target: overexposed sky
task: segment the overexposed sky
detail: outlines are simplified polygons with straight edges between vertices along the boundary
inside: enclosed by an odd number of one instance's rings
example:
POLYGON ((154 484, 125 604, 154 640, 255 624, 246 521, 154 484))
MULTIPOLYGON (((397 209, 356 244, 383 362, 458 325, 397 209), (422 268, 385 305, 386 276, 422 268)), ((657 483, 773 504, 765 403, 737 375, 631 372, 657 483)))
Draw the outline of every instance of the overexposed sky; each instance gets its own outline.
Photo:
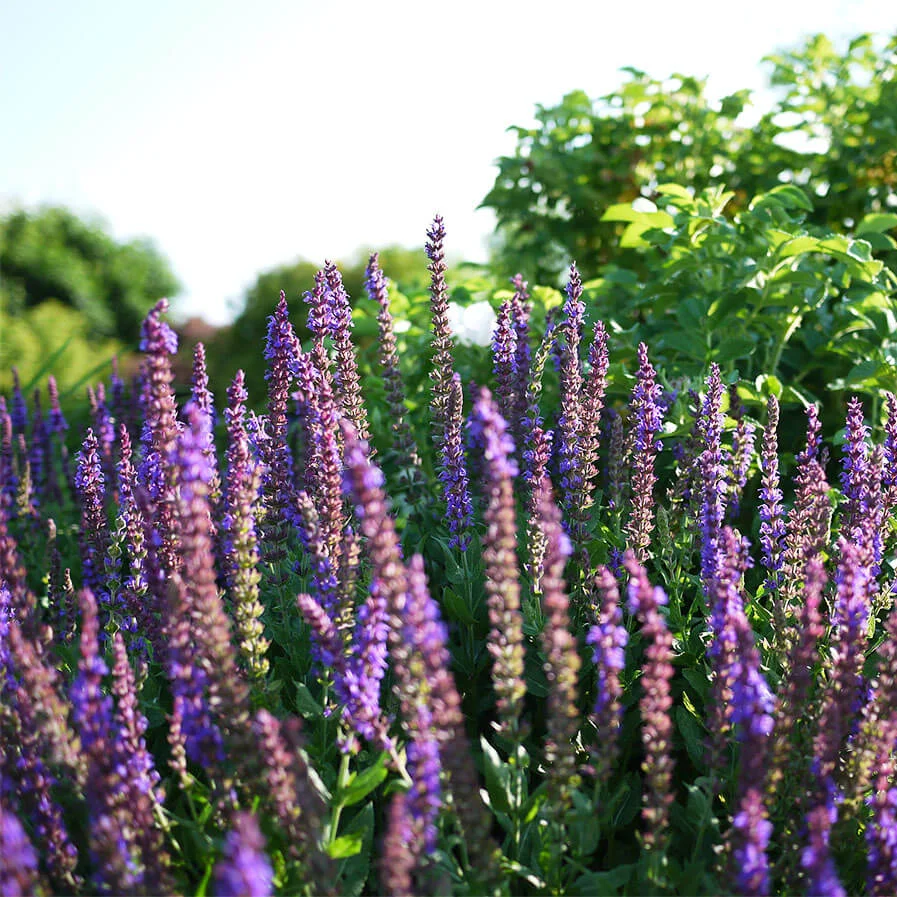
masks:
POLYGON ((149 235, 168 258, 184 287, 177 311, 224 323, 259 271, 303 257, 315 262, 349 256, 361 245, 421 244, 434 211, 445 215, 450 253, 482 261, 494 222, 491 212, 474 210, 495 180, 494 159, 515 146, 507 126, 531 124, 535 103, 554 104, 572 88, 597 96, 621 83, 620 67, 631 64, 661 78, 675 71, 708 77, 714 94, 764 85, 761 57, 818 30, 839 39, 865 31, 891 33, 897 24, 893 0, 757 0, 747 3, 696 0, 617 2, 448 0, 444 3, 414 2, 155 0, 151 3, 0 0, 0 205, 60 203, 103 218, 118 239, 149 235))

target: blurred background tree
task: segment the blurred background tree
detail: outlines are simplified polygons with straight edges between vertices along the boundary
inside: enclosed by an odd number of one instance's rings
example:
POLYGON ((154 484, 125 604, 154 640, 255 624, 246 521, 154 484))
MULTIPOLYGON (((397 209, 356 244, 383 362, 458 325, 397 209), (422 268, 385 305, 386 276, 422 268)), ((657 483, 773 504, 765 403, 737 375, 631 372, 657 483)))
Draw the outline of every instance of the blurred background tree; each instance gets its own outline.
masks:
POLYGON ((86 334, 93 338, 116 338, 129 345, 138 339, 141 321, 149 308, 160 298, 177 296, 181 288, 167 261, 149 240, 142 239, 120 243, 111 237, 100 223, 83 219, 66 208, 46 207, 34 211, 16 210, 0 219, 0 281, 5 313, 14 317, 52 299, 79 312, 86 324, 86 334))
POLYGON ((824 35, 816 35, 795 51, 767 57, 775 102, 763 115, 752 109, 750 92, 744 89, 715 102, 706 95, 706 80, 680 74, 659 81, 636 69, 625 69, 628 78, 615 92, 593 100, 583 91, 569 92, 557 106, 537 106, 535 128, 513 127, 518 141, 513 155, 500 158, 494 186, 480 205, 495 210, 498 220, 494 265, 500 271, 519 271, 539 283, 557 283, 573 258, 586 278, 593 278, 608 261, 634 265, 639 262, 619 240, 625 225, 600 221, 607 207, 643 197, 654 201, 658 184, 675 183, 698 190, 721 185, 735 194, 726 214, 735 215, 753 197, 788 181, 799 185, 814 198, 811 223, 846 233, 869 214, 888 210, 897 180, 897 34, 883 44, 867 34, 853 39, 843 54, 824 35))

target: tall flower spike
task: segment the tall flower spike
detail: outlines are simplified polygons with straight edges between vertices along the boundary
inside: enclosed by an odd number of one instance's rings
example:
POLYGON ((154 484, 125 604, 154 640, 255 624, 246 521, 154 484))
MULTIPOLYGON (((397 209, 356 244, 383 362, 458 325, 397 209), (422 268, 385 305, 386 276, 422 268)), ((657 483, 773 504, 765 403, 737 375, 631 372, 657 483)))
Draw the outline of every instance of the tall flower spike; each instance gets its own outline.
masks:
POLYGON ((37 855, 20 822, 9 807, 0 807, 0 854, 3 858, 3 862, 0 866, 0 893, 7 897, 22 897, 39 892, 39 879, 37 855))
POLYGON ((177 538, 174 511, 176 472, 172 467, 162 467, 163 460, 167 459, 176 442, 179 430, 176 413, 177 409, 172 387, 173 375, 170 356, 177 352, 177 336, 171 328, 159 318, 168 311, 168 301, 161 298, 143 321, 140 348, 145 354, 142 382, 145 423, 144 453, 138 473, 141 485, 150 491, 155 503, 155 521, 162 542, 158 554, 161 567, 169 574, 177 568, 177 538))
POLYGON ((868 461, 869 452, 867 441, 869 431, 864 422, 862 402, 854 396, 848 403, 844 449, 843 469, 841 476, 842 490, 846 501, 842 517, 842 533, 852 539, 863 539, 863 528, 867 499, 868 461))
POLYGON ((537 478, 534 474, 535 450, 530 447, 537 429, 543 432, 543 420, 539 406, 539 401, 542 390, 542 383, 545 365, 555 343, 554 331, 548 328, 533 359, 525 393, 525 403, 526 409, 521 421, 522 443, 520 455, 523 463, 524 478, 532 487, 537 478))
POLYGON ((519 731, 520 715, 526 687, 523 677, 524 665, 523 620, 520 610, 520 587, 516 548, 517 542, 514 479, 519 471, 513 458, 514 446, 507 427, 488 389, 483 388, 474 406, 471 426, 480 431, 485 450, 488 505, 485 515, 487 531, 484 537, 483 557, 486 567, 486 582, 491 630, 487 645, 493 660, 493 681, 498 700, 497 707, 501 730, 506 737, 515 737, 519 731))
POLYGON ((581 663, 574 638, 570 632, 569 605, 563 574, 565 564, 572 551, 571 542, 561 527, 561 513, 555 502, 549 485, 543 484, 539 498, 539 520, 546 546, 542 587, 542 603, 545 620, 542 636, 543 650, 546 656, 545 671, 548 681, 546 760, 549 767, 548 780, 551 803, 563 815, 569 807, 572 795, 579 782, 576 766, 576 754, 573 742, 578 727, 577 682, 581 663))
MULTIPOLYGON (((208 704, 213 710, 225 738, 236 755, 240 756, 249 734, 248 691, 237 669, 236 654, 231 643, 230 624, 217 589, 209 517, 209 499, 211 472, 204 455, 208 432, 208 417, 190 402, 185 410, 188 425, 180 437, 170 461, 179 471, 178 515, 180 523, 180 545, 183 573, 183 596, 190 627, 188 635, 193 644, 187 647, 189 655, 183 657, 184 646, 180 645, 170 660, 171 678, 180 677, 183 666, 197 666, 207 671, 208 704)), ((181 613, 179 609, 169 617, 178 622, 181 613)), ((237 776, 244 770, 238 767, 237 776)))
POLYGON ((786 531, 782 501, 783 495, 780 486, 777 433, 779 418, 779 406, 775 395, 770 395, 767 404, 767 423, 764 431, 760 462, 762 474, 761 482, 759 514, 760 518, 760 540, 763 562, 767 572, 765 586, 767 590, 775 590, 780 586, 784 543, 786 531))
POLYGON ((402 470, 415 486, 422 486, 421 460, 407 418, 405 403, 405 391, 400 370, 396 339, 389 304, 388 283, 380 267, 378 253, 373 253, 370 257, 366 271, 366 288, 369 298, 378 303, 379 357, 390 415, 393 443, 393 447, 403 461, 402 470))
POLYGON ((672 790, 673 759, 671 755, 672 733, 670 682, 673 676, 672 657, 672 637, 658 608, 668 601, 662 588, 651 586, 644 568, 638 564, 632 552, 627 550, 623 562, 630 576, 628 588, 629 609, 637 618, 647 645, 641 680, 642 692, 639 702, 642 719, 641 735, 644 752, 642 767, 646 780, 642 814, 646 827, 641 839, 646 848, 662 853, 669 837, 669 812, 674 796, 672 790))
POLYGON ((14 366, 11 369, 13 380, 13 392, 11 410, 11 415, 13 427, 16 433, 25 433, 28 427, 29 419, 29 413, 26 401, 23 394, 20 383, 18 368, 14 366))
POLYGON ((248 812, 240 812, 234 815, 233 826, 226 837, 223 855, 214 871, 214 890, 219 897, 271 897, 273 885, 273 870, 265 852, 265 842, 255 817, 248 812))
POLYGON ((462 441, 463 397, 460 375, 454 374, 452 383, 441 450, 441 469, 438 476, 442 483, 449 530, 451 534, 449 544, 466 551, 470 539, 468 531, 472 521, 472 508, 469 491, 469 482, 462 441))
POLYGON ((698 464, 701 476, 701 578, 705 594, 709 593, 719 565, 719 542, 725 508, 724 487, 724 472, 721 442, 724 417, 722 410, 723 387, 718 364, 712 363, 706 384, 707 392, 701 411, 703 444, 698 464))
POLYGON ((596 692, 592 720, 596 733, 592 753, 596 779, 600 782, 605 783, 611 772, 618 753, 618 741, 622 720, 622 708, 621 701, 623 692, 621 674, 625 666, 625 651, 628 641, 628 633, 622 622, 622 615, 619 603, 619 592, 616 579, 605 565, 598 569, 594 584, 601 597, 601 603, 597 615, 597 621, 591 628, 586 638, 586 643, 593 646, 593 660, 597 675, 596 692))
POLYGON ((510 420, 516 403, 514 372, 516 357, 516 331, 513 326, 512 317, 512 299, 506 299, 501 305, 492 337, 493 374, 496 387, 496 401, 500 412, 506 420, 510 420))
POLYGON ((527 289, 528 283, 522 279, 522 275, 518 274, 511 280, 516 292, 511 301, 511 311, 512 325, 515 331, 514 382, 513 392, 516 398, 516 404, 510 421, 512 434, 515 439, 515 444, 519 444, 522 437, 522 421, 527 409, 526 393, 529 381, 531 365, 530 328, 530 317, 531 311, 527 289))
POLYGON ((735 419, 736 425, 732 439, 731 464, 727 475, 728 497, 727 513, 731 519, 738 516, 743 490, 747 480, 753 458, 755 441, 755 424, 745 418, 745 408, 739 397, 736 384, 732 383, 729 388, 730 406, 730 416, 735 419))
POLYGON ((289 312, 285 294, 282 290, 273 316, 269 317, 265 354, 268 364, 265 376, 268 383, 267 437, 260 445, 265 472, 263 481, 266 507, 263 543, 266 547, 266 559, 275 564, 282 560, 289 531, 289 510, 292 506, 292 462, 287 440, 287 410, 295 363, 299 350, 299 344, 289 320, 289 312))
POLYGON ((530 487, 527 504, 527 529, 526 538, 527 554, 526 569, 531 581, 531 589, 534 596, 541 596, 546 544, 543 530, 539 523, 539 507, 542 493, 549 485, 547 469, 551 454, 553 431, 544 432, 538 425, 530 432, 531 446, 525 453, 531 469, 529 473, 530 487))
POLYGON ((558 419, 560 490, 560 503, 568 517, 568 525, 572 526, 576 521, 575 513, 583 489, 581 447, 580 443, 583 429, 582 412, 583 377, 579 352, 582 335, 584 308, 581 279, 574 263, 571 267, 567 290, 567 298, 564 308, 565 319, 562 326, 564 341, 561 353, 560 385, 561 393, 561 411, 558 419))
POLYGON ((81 452, 78 457, 76 484, 81 505, 81 526, 80 530, 84 583, 97 597, 105 593, 103 570, 109 544, 108 524, 105 508, 105 479, 101 464, 98 443, 92 429, 88 428, 81 452))
POLYGON ((341 411, 353 424, 360 438, 369 440, 367 412, 362 397, 355 347, 352 342, 352 311, 339 269, 334 263, 327 261, 324 268, 328 291, 328 324, 336 356, 334 375, 335 389, 341 411))
POLYGON ((885 393, 887 414, 885 429, 884 452, 884 469, 882 483, 885 506, 884 511, 886 518, 897 503, 897 397, 891 393, 885 393))
POLYGON ((648 360, 647 345, 640 343, 638 349, 639 367, 630 402, 630 416, 632 420, 631 449, 633 456, 633 468, 631 484, 632 498, 632 511, 626 527, 628 545, 633 551, 639 564, 645 563, 649 555, 650 535, 654 527, 654 504, 653 489, 657 478, 655 472, 655 460, 662 443, 655 436, 662 428, 662 412, 658 404, 661 388, 656 382, 655 370, 648 360))
POLYGON ((433 382, 431 406, 431 416, 436 448, 441 448, 449 416, 454 368, 452 335, 448 317, 448 292, 445 275, 446 269, 444 250, 445 229, 442 216, 436 215, 431 226, 427 231, 426 253, 429 260, 432 326, 432 338, 433 364, 430 376, 433 382))
POLYGON ((264 610, 259 595, 260 574, 258 570, 259 550, 256 522, 258 511, 261 469, 250 448, 249 438, 245 425, 245 403, 249 395, 245 388, 243 371, 239 369, 228 392, 229 406, 225 413, 228 433, 227 464, 224 495, 224 514, 222 520, 222 565, 236 625, 242 661, 252 680, 260 681, 267 673, 269 665, 265 655, 268 645, 260 618, 264 610))
POLYGON ((594 337, 589 349, 588 360, 588 373, 585 379, 582 400, 582 430, 580 436, 580 451, 583 487, 577 503, 577 516, 585 526, 588 511, 594 503, 594 494, 598 472, 598 456, 600 441, 600 425, 607 383, 607 376, 609 365, 608 342, 607 332, 602 322, 597 322, 594 327, 594 337))

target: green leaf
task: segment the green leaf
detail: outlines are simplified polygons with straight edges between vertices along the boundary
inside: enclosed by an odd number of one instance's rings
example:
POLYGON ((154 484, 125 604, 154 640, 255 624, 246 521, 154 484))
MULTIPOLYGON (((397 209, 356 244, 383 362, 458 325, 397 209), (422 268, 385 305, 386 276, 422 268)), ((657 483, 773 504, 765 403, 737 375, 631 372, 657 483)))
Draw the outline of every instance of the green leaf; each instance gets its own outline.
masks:
POLYGON ((337 796, 337 800, 345 806, 351 806, 361 801, 384 781, 388 774, 386 767, 387 753, 383 752, 378 757, 374 764, 352 778, 342 794, 337 796))
POLYGON ((512 812, 512 796, 510 792, 511 777, 509 769, 501 760, 497 751, 489 742, 484 735, 480 740, 483 753, 486 788, 492 808, 510 816, 512 812))
POLYGON ((865 216, 858 226, 856 232, 857 236, 864 236, 870 234, 881 234, 887 231, 897 228, 897 214, 893 213, 874 213, 865 216))
POLYGON ((364 837, 362 832, 351 832, 336 838, 327 845, 327 854, 333 859, 343 859, 355 856, 360 853, 363 845, 364 837))
POLYGON ((574 883, 575 893, 586 895, 616 895, 629 883, 636 868, 636 864, 624 864, 604 872, 590 872, 582 874, 574 883))
POLYGON ((844 382, 847 387, 859 384, 875 376, 878 372, 881 365, 879 361, 872 359, 868 359, 855 365, 847 375, 844 382))
POLYGON ((294 680, 294 686, 296 690, 296 708, 300 715, 307 719, 316 718, 323 718, 323 708, 314 698, 305 683, 298 680, 294 680))
POLYGON ((778 249, 777 255, 783 259, 818 251, 820 242, 817 238, 809 236, 800 236, 783 243, 778 249))
POLYGON ((701 726, 696 718, 683 706, 676 706, 675 711, 675 720, 685 743, 686 749, 693 764, 699 768, 703 768, 704 749, 703 744, 704 735, 701 726))

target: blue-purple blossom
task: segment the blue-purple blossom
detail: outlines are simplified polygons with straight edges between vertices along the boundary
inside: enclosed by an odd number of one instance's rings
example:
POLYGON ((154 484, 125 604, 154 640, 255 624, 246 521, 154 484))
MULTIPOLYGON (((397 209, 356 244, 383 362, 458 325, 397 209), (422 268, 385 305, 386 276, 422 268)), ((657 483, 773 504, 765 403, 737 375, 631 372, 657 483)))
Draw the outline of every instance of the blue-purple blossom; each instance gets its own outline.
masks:
POLYGON ((701 411, 700 431, 702 438, 701 454, 698 462, 701 478, 700 486, 701 492, 701 579, 706 595, 712 587, 712 583, 718 569, 720 548, 719 542, 725 508, 724 471, 721 443, 724 415, 722 411, 723 386, 718 365, 713 362, 706 382, 707 392, 701 411))
POLYGON ((0 896, 5 897, 28 897, 38 891, 38 868, 37 855, 21 824, 9 807, 0 806, 0 879, 0 896))
POLYGON ((255 817, 249 813, 241 812, 235 815, 232 826, 226 837, 222 858, 215 867, 213 888, 216 897, 271 897, 273 886, 273 870, 265 852, 265 842, 255 817))
POLYGON ((441 450, 441 467, 439 478, 443 485, 443 489, 448 527, 451 534, 449 544, 463 551, 467 548, 469 541, 468 529, 472 521, 472 508, 469 490, 469 481, 462 441, 463 396, 460 376, 454 373, 448 404, 441 450))

